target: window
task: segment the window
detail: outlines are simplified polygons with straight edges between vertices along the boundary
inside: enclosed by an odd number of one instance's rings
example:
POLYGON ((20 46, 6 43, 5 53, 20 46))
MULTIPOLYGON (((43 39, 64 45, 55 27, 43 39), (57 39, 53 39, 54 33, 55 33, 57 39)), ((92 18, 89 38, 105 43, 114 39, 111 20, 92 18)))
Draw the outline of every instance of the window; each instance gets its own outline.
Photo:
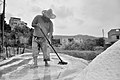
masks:
POLYGON ((119 35, 118 36, 117 34, 116 39, 119 39, 119 35))
POLYGON ((120 29, 116 29, 116 32, 120 31, 118 30, 120 29))
POLYGON ((68 41, 71 42, 75 39, 72 38, 69 38, 68 41))

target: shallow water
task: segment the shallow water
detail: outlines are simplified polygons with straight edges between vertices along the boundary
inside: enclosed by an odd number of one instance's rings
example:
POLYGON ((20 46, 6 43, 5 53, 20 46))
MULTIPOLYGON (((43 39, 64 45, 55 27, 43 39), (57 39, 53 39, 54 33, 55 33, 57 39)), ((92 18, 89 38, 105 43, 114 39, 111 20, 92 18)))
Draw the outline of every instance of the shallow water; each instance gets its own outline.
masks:
MULTIPOLYGON (((31 57, 29 60, 25 58, 24 60, 23 58, 23 62, 15 65, 13 65, 17 67, 8 67, 7 72, 3 74, 4 73, 1 73, 2 75, 0 78, 0 80, 58 80, 64 78, 73 74, 80 70, 82 70, 85 66, 87 64, 85 64, 77 59, 72 57, 66 56, 63 55, 62 58, 64 60, 69 63, 66 65, 58 65, 59 59, 58 60, 57 56, 53 55, 52 57, 51 55, 51 61, 49 62, 50 66, 49 67, 45 67, 44 64, 43 59, 41 58, 42 56, 38 58, 38 68, 31 69, 30 67, 32 64, 32 62, 31 57), (8 71, 9 69, 9 73, 8 71), (14 71, 11 71, 12 70, 14 71)), ((74 78, 70 77, 72 78, 68 78, 65 80, 70 80, 68 79, 72 80, 74 78)), ((26 55, 27 58, 30 55, 26 55)), ((4 70, 2 71, 4 72, 4 70)))

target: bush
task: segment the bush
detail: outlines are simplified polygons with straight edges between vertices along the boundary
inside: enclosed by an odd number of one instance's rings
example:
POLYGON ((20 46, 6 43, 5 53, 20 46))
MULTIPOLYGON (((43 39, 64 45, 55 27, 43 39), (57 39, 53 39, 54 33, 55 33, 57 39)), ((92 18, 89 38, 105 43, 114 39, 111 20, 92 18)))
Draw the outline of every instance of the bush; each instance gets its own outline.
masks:
POLYGON ((68 50, 81 50, 81 45, 78 43, 72 43, 64 46, 66 47, 63 49, 68 50))
POLYGON ((62 53, 72 56, 79 58, 81 58, 87 60, 92 60, 103 51, 85 51, 71 50, 62 50, 57 52, 62 53))
POLYGON ((70 44, 65 45, 64 51, 65 50, 92 50, 93 51, 94 50, 95 42, 91 41, 87 40, 89 41, 87 41, 83 43, 78 43, 74 42, 70 44))

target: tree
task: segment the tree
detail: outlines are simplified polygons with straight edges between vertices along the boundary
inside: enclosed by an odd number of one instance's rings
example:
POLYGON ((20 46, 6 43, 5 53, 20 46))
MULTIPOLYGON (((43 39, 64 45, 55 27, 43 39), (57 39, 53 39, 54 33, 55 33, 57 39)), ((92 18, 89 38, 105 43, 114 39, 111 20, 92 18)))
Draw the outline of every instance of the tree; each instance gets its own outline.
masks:
POLYGON ((105 38, 97 38, 96 40, 95 38, 96 44, 96 46, 100 46, 104 47, 105 40, 103 39, 105 38))
POLYGON ((2 26, 3 14, 1 12, 0 17, 0 30, 2 30, 2 26))
POLYGON ((32 41, 33 33, 34 29, 31 28, 30 31, 30 36, 28 41, 28 45, 32 46, 32 41))
POLYGON ((96 45, 96 44, 95 40, 89 39, 87 39, 84 43, 84 49, 87 50, 94 50, 94 48, 96 45))
POLYGON ((96 44, 95 40, 89 39, 86 40, 82 43, 73 42, 73 43, 66 45, 64 49, 67 50, 94 50, 94 48, 96 45, 96 44))

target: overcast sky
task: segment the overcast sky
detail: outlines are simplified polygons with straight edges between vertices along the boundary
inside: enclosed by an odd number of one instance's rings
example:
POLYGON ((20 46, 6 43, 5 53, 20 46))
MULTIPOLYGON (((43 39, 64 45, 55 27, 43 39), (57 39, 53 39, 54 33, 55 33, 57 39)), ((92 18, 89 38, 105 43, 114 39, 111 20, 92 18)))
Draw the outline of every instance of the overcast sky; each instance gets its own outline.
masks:
POLYGON ((12 16, 21 18, 23 21, 27 22, 29 27, 31 27, 31 23, 33 19, 36 15, 41 14, 41 12, 43 9, 47 9, 51 8, 53 9, 53 13, 55 13, 57 17, 55 18, 57 19, 52 20, 54 24, 54 35, 74 35, 78 34, 89 35, 98 37, 102 37, 102 29, 104 29, 105 36, 107 37, 107 33, 110 29, 119 28, 120 28, 120 0, 6 0, 6 20, 10 20, 8 19, 12 16))

